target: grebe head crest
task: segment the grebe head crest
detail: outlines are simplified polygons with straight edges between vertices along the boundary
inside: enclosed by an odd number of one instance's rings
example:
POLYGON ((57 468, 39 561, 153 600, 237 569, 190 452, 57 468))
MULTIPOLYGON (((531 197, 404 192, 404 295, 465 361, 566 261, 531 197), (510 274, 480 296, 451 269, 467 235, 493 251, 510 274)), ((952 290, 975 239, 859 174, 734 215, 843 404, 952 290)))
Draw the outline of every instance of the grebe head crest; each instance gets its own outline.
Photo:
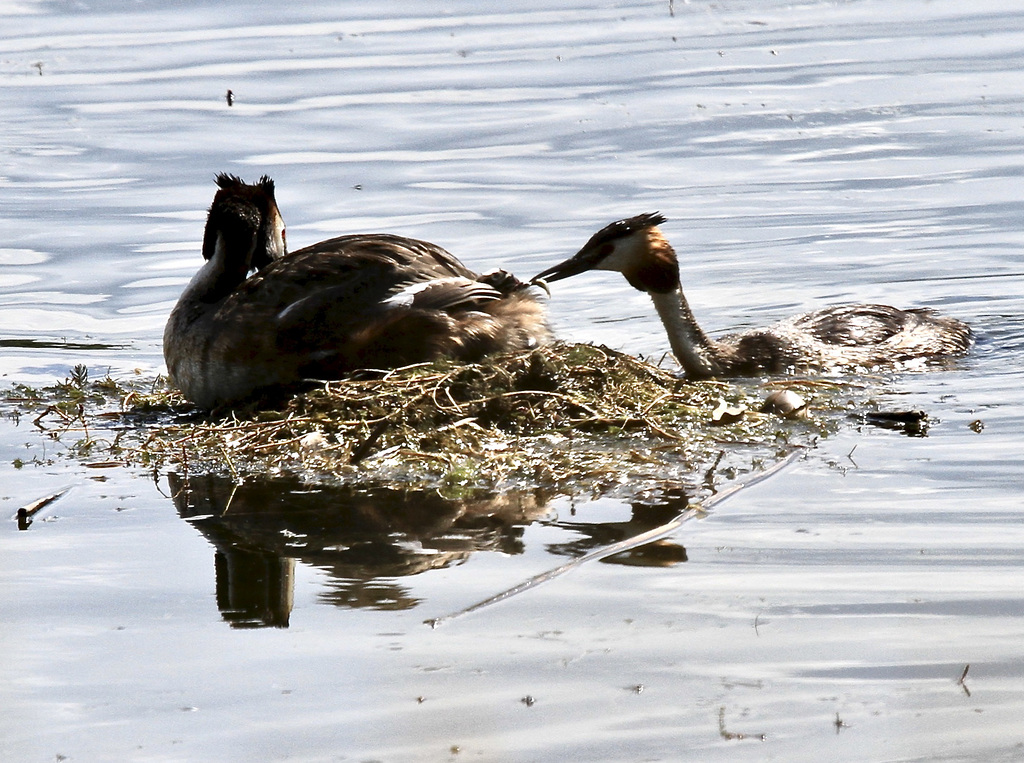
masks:
POLYGON ((231 243, 238 247, 235 251, 247 250, 250 254, 247 269, 260 269, 285 255, 287 251, 284 222, 276 203, 274 182, 269 176, 263 175, 256 184, 247 184, 238 176, 226 173, 216 175, 216 183, 219 189, 210 208, 203 248, 204 258, 211 259, 217 250, 218 239, 223 246, 226 238, 232 239, 231 243))
POLYGON ((673 251, 656 227, 667 220, 662 214, 656 212, 642 214, 611 223, 592 236, 584 246, 572 257, 539 273, 532 281, 556 281, 591 270, 611 270, 621 272, 634 287, 646 291, 669 291, 678 286, 678 267, 673 251))

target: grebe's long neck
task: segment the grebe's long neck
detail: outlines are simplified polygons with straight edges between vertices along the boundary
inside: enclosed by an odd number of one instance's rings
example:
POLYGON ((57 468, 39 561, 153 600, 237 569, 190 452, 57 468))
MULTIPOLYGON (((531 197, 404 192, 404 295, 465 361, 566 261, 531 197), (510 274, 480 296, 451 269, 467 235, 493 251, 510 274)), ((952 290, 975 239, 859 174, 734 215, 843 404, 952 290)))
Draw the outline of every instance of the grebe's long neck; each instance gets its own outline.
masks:
POLYGON ((680 287, 678 285, 674 290, 662 292, 649 292, 658 313, 666 330, 670 345, 678 361, 683 367, 688 377, 698 379, 705 379, 723 374, 723 365, 721 351, 717 344, 708 338, 697 322, 680 287))
POLYGON ((620 268, 628 281, 636 288, 647 291, 651 298, 666 330, 673 353, 690 378, 706 379, 722 374, 726 364, 723 348, 709 338, 699 326, 682 291, 678 259, 674 249, 657 227, 650 227, 639 236, 631 237, 629 245, 634 258, 624 266, 612 263, 612 267, 620 268))
POLYGON ((231 293, 247 278, 255 246, 254 237, 249 235, 231 240, 220 231, 214 231, 213 249, 204 265, 196 274, 184 292, 186 296, 205 303, 217 303, 224 299, 231 293))

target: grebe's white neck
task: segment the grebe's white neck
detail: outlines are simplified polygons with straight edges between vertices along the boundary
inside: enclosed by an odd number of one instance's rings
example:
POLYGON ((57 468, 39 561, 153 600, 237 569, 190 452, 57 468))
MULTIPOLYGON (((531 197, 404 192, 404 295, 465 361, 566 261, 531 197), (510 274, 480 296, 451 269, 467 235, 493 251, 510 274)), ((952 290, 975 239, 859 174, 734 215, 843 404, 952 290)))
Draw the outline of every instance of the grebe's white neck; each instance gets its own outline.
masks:
POLYGON ((706 379, 722 374, 723 370, 719 360, 717 348, 713 341, 708 338, 696 321, 681 289, 678 287, 672 291, 662 292, 648 292, 666 330, 671 348, 678 361, 683 367, 689 378, 706 379))

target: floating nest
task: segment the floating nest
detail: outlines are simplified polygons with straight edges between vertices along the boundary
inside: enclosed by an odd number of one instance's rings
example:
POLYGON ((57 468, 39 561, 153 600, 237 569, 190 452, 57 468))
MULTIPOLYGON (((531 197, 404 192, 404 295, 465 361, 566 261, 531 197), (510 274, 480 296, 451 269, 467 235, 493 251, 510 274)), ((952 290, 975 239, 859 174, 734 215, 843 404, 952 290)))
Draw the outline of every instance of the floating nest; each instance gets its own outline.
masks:
POLYGON ((794 418, 758 412, 771 384, 686 381, 640 359, 599 346, 557 343, 534 350, 494 356, 478 364, 435 362, 318 384, 275 405, 205 415, 190 406, 162 380, 90 381, 87 369, 79 366, 65 382, 40 391, 18 386, 6 394, 9 417, 28 419, 46 436, 67 446, 65 453, 92 467, 125 465, 191 473, 225 473, 240 478, 253 474, 293 474, 307 481, 435 486, 453 497, 479 490, 496 491, 542 487, 559 491, 631 494, 667 484, 704 488, 712 475, 728 478, 737 470, 753 470, 813 441, 836 424, 843 386, 830 381, 785 379, 784 386, 814 400, 814 410, 794 418))

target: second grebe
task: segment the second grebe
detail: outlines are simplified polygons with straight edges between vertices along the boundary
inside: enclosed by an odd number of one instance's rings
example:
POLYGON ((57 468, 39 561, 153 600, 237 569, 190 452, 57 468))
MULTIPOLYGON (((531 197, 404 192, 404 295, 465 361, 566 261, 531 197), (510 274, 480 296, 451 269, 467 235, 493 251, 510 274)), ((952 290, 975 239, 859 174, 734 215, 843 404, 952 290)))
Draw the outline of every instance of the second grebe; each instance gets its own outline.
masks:
POLYGON ((870 368, 920 359, 936 359, 965 354, 972 344, 972 333, 968 325, 955 319, 940 316, 927 309, 902 310, 884 305, 860 304, 837 306, 799 315, 762 329, 711 340, 697 324, 681 288, 678 261, 674 250, 657 226, 666 220, 659 213, 645 214, 612 223, 594 235, 575 256, 538 274, 533 280, 555 281, 594 269, 619 271, 635 289, 648 292, 666 329, 671 348, 689 378, 780 373, 793 369, 870 368))
POLYGON ((550 339, 543 308, 535 289, 502 271, 480 276, 443 249, 430 243, 388 234, 338 236, 286 255, 284 224, 275 200, 273 181, 265 176, 250 186, 234 175, 218 175, 218 190, 209 211, 203 243, 205 263, 180 296, 164 331, 164 354, 170 378, 188 399, 204 409, 236 403, 259 393, 289 386, 304 379, 336 379, 358 368, 389 368, 441 358, 475 360, 489 353, 533 347, 550 339))

